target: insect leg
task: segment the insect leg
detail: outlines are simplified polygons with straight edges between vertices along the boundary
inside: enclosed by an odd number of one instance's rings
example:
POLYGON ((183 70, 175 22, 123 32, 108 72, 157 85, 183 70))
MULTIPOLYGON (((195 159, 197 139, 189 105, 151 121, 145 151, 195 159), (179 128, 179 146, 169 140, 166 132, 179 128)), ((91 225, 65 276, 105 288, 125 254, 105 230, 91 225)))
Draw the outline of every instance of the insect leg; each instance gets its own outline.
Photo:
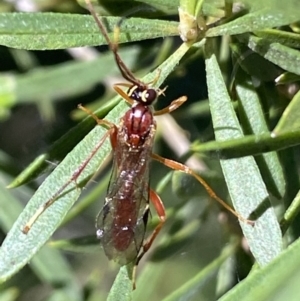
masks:
POLYGON ((150 190, 150 200, 154 207, 159 218, 159 223, 155 228, 152 233, 147 239, 144 243, 142 247, 142 251, 141 252, 137 258, 132 274, 133 287, 135 290, 135 284, 136 270, 139 263, 142 258, 145 254, 150 248, 153 242, 159 233, 162 227, 166 220, 165 208, 161 199, 157 193, 151 189, 150 190))
POLYGON ((211 198, 215 200, 220 203, 220 204, 234 215, 240 220, 248 224, 253 225, 254 225, 254 221, 246 219, 237 212, 218 196, 216 194, 213 190, 203 178, 201 177, 190 168, 187 166, 178 162, 168 159, 162 157, 156 154, 152 154, 152 158, 170 168, 174 170, 180 171, 190 175, 194 177, 205 189, 211 198))
POLYGON ((129 88, 133 87, 132 86, 132 84, 130 83, 117 83, 113 85, 116 86, 123 86, 129 88))
POLYGON ((78 108, 82 110, 92 117, 97 123, 99 125, 104 125, 110 129, 111 128, 115 127, 116 126, 112 123, 108 121, 103 119, 99 119, 94 113, 87 108, 83 106, 80 104, 79 103, 78 108))
POLYGON ((22 231, 25 235, 29 232, 32 226, 43 212, 49 207, 58 199, 61 194, 72 182, 77 180, 80 175, 97 152, 101 147, 107 137, 111 136, 111 141, 114 141, 115 134, 116 130, 116 126, 108 121, 100 119, 94 114, 92 112, 80 105, 78 107, 93 117, 99 125, 104 125, 110 128, 108 130, 94 148, 88 158, 83 161, 78 168, 77 168, 68 181, 57 190, 50 199, 37 209, 37 210, 23 228, 22 231))
MULTIPOLYGON (((119 86, 127 86, 127 84, 123 83, 125 84, 117 84, 113 85, 114 90, 128 103, 131 105, 132 105, 134 101, 129 97, 127 93, 122 90, 119 86)), ((133 85, 128 85, 128 87, 130 87, 133 85)))
POLYGON ((163 109, 154 112, 155 117, 156 116, 166 114, 171 112, 175 110, 183 104, 187 99, 186 95, 181 97, 171 102, 171 104, 163 109))
POLYGON ((53 194, 53 195, 48 201, 38 208, 36 212, 35 213, 26 224, 22 230, 23 233, 26 234, 28 233, 32 226, 43 212, 55 202, 59 197, 62 192, 66 189, 68 185, 74 181, 76 182, 77 179, 90 161, 102 145, 106 138, 112 134, 113 128, 109 129, 111 130, 108 130, 95 147, 92 152, 89 156, 76 170, 68 181, 63 185, 59 188, 57 192, 53 194))

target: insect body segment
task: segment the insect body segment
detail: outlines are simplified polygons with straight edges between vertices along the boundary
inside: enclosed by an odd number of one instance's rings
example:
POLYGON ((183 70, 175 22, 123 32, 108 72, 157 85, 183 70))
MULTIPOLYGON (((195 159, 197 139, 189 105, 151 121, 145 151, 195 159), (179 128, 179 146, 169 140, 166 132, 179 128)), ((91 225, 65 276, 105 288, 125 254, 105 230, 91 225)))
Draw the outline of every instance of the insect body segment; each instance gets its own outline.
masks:
POLYGON ((143 86, 139 86, 135 85, 128 89, 127 94, 129 97, 135 101, 144 103, 146 105, 150 105, 157 99, 158 95, 158 93, 156 89, 150 88, 146 88, 146 90, 143 86))
POLYGON ((114 150, 113 161, 113 170, 103 210, 99 214, 96 221, 97 235, 101 240, 105 252, 109 259, 113 259, 122 265, 128 264, 136 259, 143 244, 149 212, 149 165, 154 139, 156 125, 150 108, 138 103, 127 111, 121 120, 121 124, 116 135, 116 145, 113 145, 114 150))

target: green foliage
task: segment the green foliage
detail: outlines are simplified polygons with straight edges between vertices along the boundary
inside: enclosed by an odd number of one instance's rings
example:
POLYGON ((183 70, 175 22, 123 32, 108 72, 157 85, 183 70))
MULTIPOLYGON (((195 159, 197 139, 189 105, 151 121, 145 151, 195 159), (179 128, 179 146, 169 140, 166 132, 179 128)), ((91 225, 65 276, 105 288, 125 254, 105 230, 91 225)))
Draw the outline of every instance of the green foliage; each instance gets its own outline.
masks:
MULTIPOLYGON (((187 95, 188 102, 173 113, 179 126, 162 116, 155 151, 167 157, 179 156, 178 161, 183 162, 191 155, 196 170, 201 164, 202 175, 223 199, 230 201, 240 216, 241 235, 235 217, 206 205, 210 199, 199 183, 182 173, 166 174, 165 167, 156 165, 151 172, 151 183, 165 202, 167 222, 148 255, 141 261, 137 276, 137 289, 132 293, 131 267, 122 267, 115 280, 115 265, 107 260, 94 237, 94 219, 103 202, 109 176, 105 166, 112 150, 108 139, 102 144, 106 130, 89 117, 75 123, 66 118, 78 103, 93 103, 95 114, 117 125, 129 106, 118 96, 112 97, 111 78, 120 75, 111 52, 103 53, 91 61, 81 61, 67 48, 104 45, 105 41, 91 16, 75 3, 63 5, 51 0, 48 7, 39 7, 55 12, 7 12, 16 8, 0 4, 0 51, 3 62, 0 72, 0 128, 2 135, 0 158, 0 226, 3 239, 0 250, 0 300, 116 300, 295 300, 298 295, 299 230, 297 216, 299 209, 299 159, 295 150, 300 141, 299 123, 300 17, 297 1, 267 1, 262 8, 259 1, 239 1, 239 6, 233 1, 158 1, 142 1, 147 9, 152 6, 157 10, 137 11, 138 17, 126 18, 121 25, 119 43, 136 42, 118 52, 127 66, 145 82, 151 82, 159 75, 154 87, 161 87, 167 81, 166 100, 160 98, 157 105, 162 108, 181 95, 187 95), (36 221, 27 235, 21 231, 39 207, 59 192, 57 199, 36 221), (43 132, 28 150, 30 155, 12 149, 12 141, 25 142, 39 126, 43 132), (101 143, 101 146, 75 181, 69 181, 73 174, 101 143), (167 21, 180 5, 181 22, 167 21), (182 135, 181 127, 190 133, 190 141, 185 137, 173 146, 171 142, 182 135), (39 108, 34 118, 22 119, 32 108, 39 108), (49 171, 51 165, 58 165, 40 185, 39 178, 49 171), (174 35, 186 40, 176 50, 174 35), (50 238, 60 226, 62 240, 50 238), (45 146, 40 142, 48 139, 46 132, 55 138, 45 146), (67 120, 60 132, 57 122, 62 119, 67 120), (246 223, 244 219, 255 220, 254 227, 246 223), (177 152, 181 144, 186 145, 182 153, 177 152), (170 149, 166 147, 162 138, 170 142, 170 149), (81 201, 74 204, 84 190, 81 201), (13 123, 17 134, 10 130, 13 123), (32 197, 25 208, 23 203, 32 197), (167 39, 149 41, 159 37, 167 39)), ((103 18, 110 36, 121 15, 126 13, 124 1, 93 1, 95 8, 118 15, 103 18)), ((153 216, 149 223, 149 234, 158 221, 153 209, 153 216)), ((94 49, 86 48, 83 53, 86 57, 94 49)), ((83 114, 72 112, 76 118, 83 114)))

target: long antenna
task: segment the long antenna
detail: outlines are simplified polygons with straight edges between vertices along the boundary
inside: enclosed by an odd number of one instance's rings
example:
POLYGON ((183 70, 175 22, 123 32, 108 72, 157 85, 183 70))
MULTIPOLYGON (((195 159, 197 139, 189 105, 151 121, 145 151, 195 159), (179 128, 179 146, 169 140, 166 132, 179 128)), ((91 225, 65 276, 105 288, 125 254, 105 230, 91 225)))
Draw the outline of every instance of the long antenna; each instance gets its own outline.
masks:
MULTIPOLYGON (((123 77, 130 82, 139 86, 146 86, 145 84, 136 78, 132 72, 128 69, 123 61, 119 55, 117 51, 118 49, 118 44, 115 42, 113 43, 108 36, 106 28, 100 18, 98 17, 90 0, 85 0, 87 7, 97 24, 107 43, 113 53, 118 67, 123 77)), ((115 35, 114 33, 115 40, 117 40, 119 36, 119 25, 123 20, 122 18, 120 23, 119 21, 118 24, 115 28, 115 35)))

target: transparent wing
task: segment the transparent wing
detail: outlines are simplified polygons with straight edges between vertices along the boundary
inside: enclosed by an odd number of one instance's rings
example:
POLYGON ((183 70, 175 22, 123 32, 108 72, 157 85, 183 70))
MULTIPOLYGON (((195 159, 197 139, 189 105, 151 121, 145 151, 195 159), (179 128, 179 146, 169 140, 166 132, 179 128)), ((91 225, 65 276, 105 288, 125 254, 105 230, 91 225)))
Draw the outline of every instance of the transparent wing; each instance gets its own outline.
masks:
POLYGON ((130 152, 128 149, 117 147, 114 153, 114 161, 111 179, 108 189, 107 195, 103 209, 99 214, 97 218, 96 225, 98 236, 101 240, 105 252, 109 259, 116 261, 122 265, 128 264, 137 258, 140 249, 143 243, 149 212, 149 158, 150 154, 148 148, 144 148, 139 151, 130 152))

